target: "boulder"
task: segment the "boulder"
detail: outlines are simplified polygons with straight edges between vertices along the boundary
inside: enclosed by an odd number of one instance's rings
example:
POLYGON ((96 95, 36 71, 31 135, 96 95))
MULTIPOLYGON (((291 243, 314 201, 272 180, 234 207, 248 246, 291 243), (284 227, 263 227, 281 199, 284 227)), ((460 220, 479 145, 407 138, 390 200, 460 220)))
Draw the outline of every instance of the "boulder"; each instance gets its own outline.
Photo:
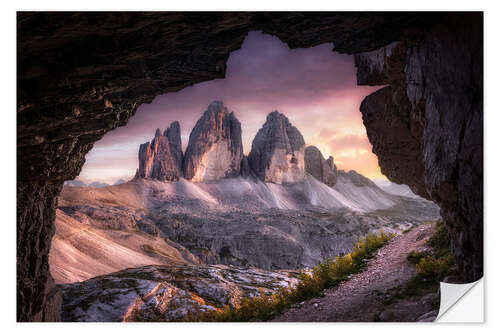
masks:
POLYGON ((322 154, 317 147, 313 146, 308 146, 305 150, 305 167, 307 172, 320 181, 324 183, 329 186, 334 186, 336 182, 337 178, 337 171, 333 161, 333 157, 331 155, 328 160, 324 159, 322 154))
POLYGON ((258 297, 262 291, 268 294, 280 287, 287 286, 292 287, 298 283, 297 273, 284 271, 267 271, 262 269, 234 267, 219 265, 200 266, 186 265, 151 265, 128 269, 106 275, 102 275, 82 282, 62 285, 62 322, 93 322, 180 321, 189 313, 193 315, 222 308, 226 306, 237 307, 243 297, 258 297))
POLYGON ((213 101, 203 115, 198 121, 190 134, 188 146, 185 153, 184 172, 185 178, 192 181, 197 182, 215 181, 224 178, 236 177, 240 175, 241 162, 243 157, 243 150, 241 134, 241 125, 233 113, 228 110, 221 101, 213 101))
POLYGON ((163 181, 175 181, 182 177, 182 155, 180 129, 179 123, 175 121, 165 130, 163 136, 158 128, 156 131, 155 136, 152 141, 140 145, 139 154, 139 168, 137 174, 138 177, 155 179, 163 181))
POLYGON ((282 183, 292 183, 300 181, 305 178, 305 168, 304 164, 305 144, 303 137, 297 128, 290 123, 287 117, 277 111, 269 113, 263 126, 258 132, 252 143, 252 148, 248 158, 249 164, 251 168, 256 174, 258 178, 265 182, 282 183))

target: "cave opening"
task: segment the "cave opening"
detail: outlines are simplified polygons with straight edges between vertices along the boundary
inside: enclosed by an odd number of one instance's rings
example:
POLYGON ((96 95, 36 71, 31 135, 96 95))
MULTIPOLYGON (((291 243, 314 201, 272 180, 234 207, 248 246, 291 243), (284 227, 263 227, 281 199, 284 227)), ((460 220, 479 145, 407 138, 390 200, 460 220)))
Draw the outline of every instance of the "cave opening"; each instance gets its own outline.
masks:
MULTIPOLYGON (((158 96, 149 104, 142 105, 126 125, 107 133, 86 156, 86 162, 76 180, 65 182, 56 212, 56 229, 49 260, 51 275, 67 296, 93 284, 91 278, 115 280, 114 287, 128 293, 127 288, 119 285, 121 271, 126 272, 128 279, 139 279, 155 266, 203 284, 207 269, 219 268, 224 275, 235 269, 246 269, 246 274, 269 276, 282 269, 295 270, 310 269, 324 260, 351 253, 358 238, 383 231, 398 234, 440 217, 438 206, 412 193, 409 187, 389 182, 382 174, 365 129, 360 108, 362 101, 382 86, 358 86, 354 56, 332 52, 333 45, 329 43, 309 48, 292 50, 277 38, 260 32, 250 32, 238 50, 232 52, 227 62, 226 77, 193 85, 178 92, 158 96), (179 269, 179 265, 199 267, 196 274, 179 269)), ((63 319, 75 318, 73 301, 63 304, 63 319)), ((106 293, 94 286, 93 293, 106 293)), ((243 272, 238 272, 236 276, 243 280, 243 272)), ((236 284, 243 290, 248 286, 236 284)), ((102 317, 88 317, 96 321, 102 317)))
POLYGON ((241 123, 244 155, 249 155, 253 139, 269 113, 275 110, 282 112, 296 125, 305 137, 307 144, 317 146, 325 157, 335 154, 336 164, 347 170, 354 169, 372 179, 385 179, 381 172, 366 133, 358 107, 364 98, 382 86, 358 86, 356 82, 356 70, 353 56, 332 52, 333 44, 327 43, 307 49, 291 49, 276 37, 255 31, 249 33, 238 50, 232 52, 229 56, 225 78, 199 83, 178 92, 158 96, 150 104, 143 104, 125 126, 112 130, 96 143, 86 156, 86 162, 76 179, 95 186, 112 185, 118 181, 134 177, 138 165, 137 154, 139 145, 151 140, 157 127, 163 132, 173 121, 179 121, 181 133, 182 151, 186 150, 192 128, 211 102, 220 101, 232 111, 241 123))

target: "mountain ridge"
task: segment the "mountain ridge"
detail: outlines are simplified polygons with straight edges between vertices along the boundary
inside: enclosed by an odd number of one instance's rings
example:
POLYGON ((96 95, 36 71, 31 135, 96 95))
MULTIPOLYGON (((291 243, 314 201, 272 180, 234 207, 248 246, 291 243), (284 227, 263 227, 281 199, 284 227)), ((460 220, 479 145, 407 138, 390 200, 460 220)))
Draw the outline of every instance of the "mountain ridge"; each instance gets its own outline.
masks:
POLYGON ((317 147, 307 146, 301 133, 289 120, 285 115, 276 110, 269 113, 264 123, 255 136, 250 153, 246 157, 243 152, 241 124, 236 117, 221 101, 213 101, 195 124, 189 136, 189 141, 184 154, 181 148, 180 126, 178 122, 173 122, 163 135, 158 128, 152 141, 140 145, 138 156, 139 162, 136 177, 154 179, 162 181, 176 181, 182 178, 195 182, 209 182, 227 178, 253 175, 262 181, 279 184, 300 182, 305 179, 306 170, 317 179, 330 186, 335 185, 337 169, 331 156, 326 161, 317 147), (172 141, 176 142, 172 148, 172 141))

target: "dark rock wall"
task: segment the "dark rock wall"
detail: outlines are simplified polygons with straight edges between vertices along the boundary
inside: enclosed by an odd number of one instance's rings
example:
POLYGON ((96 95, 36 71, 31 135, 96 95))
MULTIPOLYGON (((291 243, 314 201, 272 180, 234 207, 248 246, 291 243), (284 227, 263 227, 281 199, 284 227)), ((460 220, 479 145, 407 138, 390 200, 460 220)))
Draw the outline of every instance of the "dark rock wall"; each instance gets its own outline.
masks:
POLYGON ((51 241, 55 231, 55 211, 57 204, 57 197, 61 190, 63 185, 62 181, 49 181, 31 182, 17 180, 17 214, 18 218, 17 237, 17 317, 18 321, 56 321, 60 320, 61 293, 55 286, 54 282, 49 272, 49 254, 51 241))
POLYGON ((169 139, 169 146, 170 152, 175 164, 175 167, 179 170, 181 175, 183 163, 182 141, 181 136, 181 132, 180 125, 178 121, 171 122, 171 126, 164 131, 163 135, 169 139))
POLYGON ((382 171, 392 182, 408 184, 414 192, 439 204, 442 215, 450 233, 453 254, 465 281, 474 281, 483 276, 483 30, 482 14, 452 14, 431 30, 424 39, 416 41, 406 40, 381 50, 356 56, 359 84, 387 84, 390 85, 370 95, 362 102, 361 109, 368 136, 378 157, 382 171))
MULTIPOLYGON (((57 292, 51 287, 48 267, 48 253, 53 232, 56 198, 64 181, 76 178, 85 162, 85 155, 106 132, 124 125, 142 103, 150 103, 156 95, 179 90, 199 82, 224 77, 229 54, 240 47, 248 31, 259 30, 275 35, 292 47, 308 47, 333 41, 336 51, 352 54, 373 51, 396 41, 407 40, 426 41, 411 48, 413 67, 422 69, 420 80, 427 85, 414 90, 419 93, 418 109, 423 110, 426 104, 438 103, 442 115, 446 112, 450 116, 460 112, 464 117, 459 124, 477 124, 464 126, 457 132, 452 123, 444 126, 444 130, 462 133, 455 161, 451 163, 454 173, 429 178, 426 188, 443 200, 450 197, 442 207, 452 223, 448 223, 452 232, 461 235, 461 240, 454 239, 454 253, 462 253, 456 257, 469 264, 462 264, 463 269, 472 268, 476 277, 481 269, 465 256, 472 253, 475 258, 482 258, 477 249, 482 223, 482 194, 472 181, 458 185, 457 178, 482 180, 482 158, 478 165, 472 166, 482 148, 482 100, 476 101, 481 93, 475 93, 467 113, 465 104, 456 104, 458 111, 437 97, 442 91, 450 103, 449 93, 462 93, 465 86, 470 91, 482 91, 482 82, 477 82, 477 74, 482 81, 482 64, 476 43, 481 36, 476 24, 465 24, 471 16, 462 17, 435 28, 435 24, 443 19, 444 14, 408 13, 236 13, 116 13, 40 13, 18 12, 17 17, 17 296, 17 317, 18 321, 56 320, 58 311, 57 292), (453 214, 450 208, 456 202, 461 208, 453 214), (442 75, 451 81, 435 80, 442 75), (462 59, 456 56, 458 51, 465 55, 462 59), (429 60, 426 55, 439 54, 429 60), (474 195, 466 194, 469 188, 474 195), (432 34, 425 37, 432 28, 432 34)), ((443 164, 431 158, 427 162, 434 165, 437 172, 443 164)))

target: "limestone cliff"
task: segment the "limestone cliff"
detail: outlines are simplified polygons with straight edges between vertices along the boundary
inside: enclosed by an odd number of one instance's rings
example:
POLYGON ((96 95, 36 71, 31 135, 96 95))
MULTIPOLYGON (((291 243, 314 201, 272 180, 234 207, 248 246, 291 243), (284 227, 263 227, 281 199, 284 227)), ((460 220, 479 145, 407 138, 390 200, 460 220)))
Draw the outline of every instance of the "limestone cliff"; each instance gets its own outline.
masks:
POLYGON ((303 180, 305 176, 304 156, 305 152, 305 143, 301 134, 297 128, 290 123, 287 117, 277 111, 269 113, 263 126, 258 132, 252 143, 252 148, 248 158, 249 164, 251 168, 262 181, 277 183, 291 183, 303 180))
POLYGON ((162 135, 159 129, 157 129, 153 141, 141 144, 139 151, 139 162, 138 177, 145 178, 157 179, 163 181, 177 181, 182 175, 182 155, 180 131, 180 126, 177 121, 172 123, 168 129, 166 129, 162 135))
POLYGON ((331 155, 328 160, 324 159, 322 154, 317 147, 313 146, 308 146, 305 150, 305 167, 307 172, 320 181, 330 186, 334 186, 336 182, 337 178, 337 170, 333 162, 333 158, 331 155))
POLYGON ((235 115, 226 108, 222 102, 218 101, 214 101, 209 106, 201 118, 197 122, 190 135, 188 146, 186 150, 184 166, 184 175, 186 179, 196 182, 213 181, 240 175, 241 162, 243 157, 243 149, 241 135, 241 126, 235 115))

